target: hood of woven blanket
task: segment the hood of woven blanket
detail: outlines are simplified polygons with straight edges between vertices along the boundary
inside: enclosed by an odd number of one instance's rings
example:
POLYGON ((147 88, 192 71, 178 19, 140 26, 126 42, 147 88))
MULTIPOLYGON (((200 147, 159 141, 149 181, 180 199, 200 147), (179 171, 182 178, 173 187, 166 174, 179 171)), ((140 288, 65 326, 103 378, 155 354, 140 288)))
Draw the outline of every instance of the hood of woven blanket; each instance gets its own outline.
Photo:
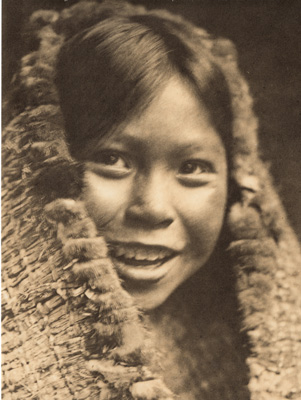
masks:
MULTIPOLYGON (((22 65, 8 99, 8 112, 11 120, 5 131, 3 141, 4 160, 3 177, 3 239, 5 243, 3 254, 3 334, 5 390, 9 394, 18 391, 20 398, 34 398, 38 393, 43 399, 57 394, 71 398, 98 398, 100 391, 103 399, 118 398, 123 393, 139 398, 144 389, 138 386, 131 390, 134 382, 151 381, 163 391, 165 398, 172 396, 149 367, 153 356, 148 336, 139 320, 139 313, 129 296, 122 289, 111 262, 106 256, 105 242, 96 240, 97 232, 78 199, 81 194, 83 167, 70 158, 65 141, 64 126, 53 81, 57 53, 65 39, 100 20, 114 14, 144 13, 144 8, 86 1, 60 12, 40 11, 32 16, 29 28, 30 34, 39 41, 39 48, 22 58, 22 65), (100 287, 97 264, 79 263, 78 248, 87 249, 91 259, 100 263, 107 279, 100 287), (125 337, 129 337, 138 325, 137 346, 123 348, 125 337), (91 247, 94 239, 101 251, 95 255, 91 247), (83 239, 74 245, 70 254, 70 239, 83 239), (104 315, 103 326, 97 325, 100 315, 104 315), (100 294, 109 293, 105 299, 94 298, 100 294), (112 356, 112 349, 121 348, 120 352, 112 356), (118 300, 118 296, 125 300, 122 306, 118 300), (49 202, 48 211, 47 218, 44 209, 49 202), (60 241, 56 236, 60 226, 60 241), (60 202, 57 198, 72 199, 60 202)), ((242 327, 247 336, 250 349, 246 362, 249 369, 249 391, 252 399, 297 399, 301 392, 297 374, 300 369, 300 333, 301 329, 300 300, 300 254, 297 241, 288 224, 267 168, 258 158, 257 141, 257 121, 252 112, 252 102, 246 83, 237 70, 235 50, 230 42, 225 40, 214 40, 203 30, 197 29, 198 34, 223 68, 232 96, 234 114, 232 170, 232 178, 239 193, 238 200, 231 205, 227 219, 227 228, 231 237, 227 254, 235 275, 235 293, 242 320, 242 327)))

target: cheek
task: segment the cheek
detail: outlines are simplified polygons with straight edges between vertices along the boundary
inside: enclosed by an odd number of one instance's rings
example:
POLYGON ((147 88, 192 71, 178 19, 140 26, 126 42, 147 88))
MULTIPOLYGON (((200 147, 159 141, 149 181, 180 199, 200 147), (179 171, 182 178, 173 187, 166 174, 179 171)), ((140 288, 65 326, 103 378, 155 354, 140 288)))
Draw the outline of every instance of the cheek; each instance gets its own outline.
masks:
POLYGON ((105 225, 119 214, 123 208, 124 203, 127 196, 127 184, 118 180, 107 180, 89 171, 87 171, 85 175, 85 184, 82 198, 86 206, 88 212, 98 227, 99 228, 105 225))
POLYGON ((187 196, 185 200, 182 204, 181 217, 182 215, 182 222, 185 228, 191 253, 204 255, 208 253, 211 253, 218 239, 223 223, 225 211, 227 195, 227 190, 226 185, 222 185, 216 188, 201 188, 187 196))

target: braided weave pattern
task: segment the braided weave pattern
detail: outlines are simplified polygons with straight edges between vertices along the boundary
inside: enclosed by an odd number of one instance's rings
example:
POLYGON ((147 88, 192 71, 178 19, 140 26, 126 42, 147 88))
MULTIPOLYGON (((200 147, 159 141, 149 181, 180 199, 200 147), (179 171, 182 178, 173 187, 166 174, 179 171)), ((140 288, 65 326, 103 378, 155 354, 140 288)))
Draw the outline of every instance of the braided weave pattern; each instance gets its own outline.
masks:
MULTIPOLYGON (((9 125, 6 131, 5 144, 7 152, 3 196, 5 218, 3 222, 3 239, 6 243, 3 259, 3 328, 2 337, 3 349, 4 397, 10 399, 56 398, 93 399, 119 399, 124 398, 171 399, 171 392, 144 366, 151 363, 153 356, 145 330, 139 321, 139 314, 130 296, 121 288, 119 280, 107 255, 107 249, 102 237, 96 237, 95 225, 87 216, 81 203, 70 199, 56 200, 46 206, 47 199, 56 196, 53 191, 61 189, 58 184, 56 188, 49 185, 49 198, 39 187, 44 188, 48 181, 48 168, 51 164, 55 174, 62 168, 66 169, 66 154, 61 146, 56 147, 59 131, 54 123, 47 122, 47 129, 44 123, 45 113, 49 116, 57 108, 42 106, 37 110, 22 114, 9 125), (43 215, 45 206, 47 219, 58 224, 53 230, 43 215), (43 132, 47 132, 47 141, 41 142, 43 132), (40 162, 31 162, 38 156, 40 162), (36 134, 37 142, 31 143, 36 134), (64 246, 61 252, 61 242, 64 246)), ((70 162, 69 171, 76 183, 76 166, 70 162)), ((74 196, 79 188, 70 186, 69 191, 74 196)))

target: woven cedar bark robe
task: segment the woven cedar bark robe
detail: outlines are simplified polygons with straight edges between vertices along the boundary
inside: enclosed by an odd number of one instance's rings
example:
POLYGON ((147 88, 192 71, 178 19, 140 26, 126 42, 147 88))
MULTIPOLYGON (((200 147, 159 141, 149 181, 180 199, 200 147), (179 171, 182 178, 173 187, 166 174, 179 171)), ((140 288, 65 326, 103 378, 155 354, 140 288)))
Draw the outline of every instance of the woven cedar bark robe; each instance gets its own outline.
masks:
MULTIPOLYGON (((107 254, 107 248, 80 200, 83 168, 70 157, 65 141, 64 126, 53 80, 57 52, 65 39, 102 19, 114 14, 123 15, 145 13, 143 8, 118 3, 112 4, 84 1, 61 12, 41 11, 32 16, 28 32, 36 49, 24 57, 7 103, 9 116, 3 139, 3 200, 2 343, 3 399, 150 399, 256 400, 301 399, 300 373, 301 369, 300 254, 296 239, 288 224, 266 168, 257 157, 256 124, 247 87, 237 70, 233 46, 227 40, 213 39, 204 31, 192 27, 223 68, 232 96, 234 114, 232 176, 240 192, 238 200, 229 207, 226 223, 229 238, 227 251, 210 269, 204 268, 180 288, 158 309, 145 316, 139 311, 121 283, 107 254)), ((164 12, 159 13, 166 18, 175 18, 164 12)))

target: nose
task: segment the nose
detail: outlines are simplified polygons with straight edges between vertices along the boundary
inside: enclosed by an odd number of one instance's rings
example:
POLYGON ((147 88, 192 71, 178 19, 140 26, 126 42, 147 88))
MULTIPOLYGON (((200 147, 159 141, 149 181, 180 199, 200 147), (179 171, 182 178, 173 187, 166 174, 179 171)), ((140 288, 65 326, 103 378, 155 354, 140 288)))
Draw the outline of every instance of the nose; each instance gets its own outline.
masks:
POLYGON ((164 175, 159 172, 148 176, 143 175, 135 178, 132 188, 131 198, 125 213, 126 221, 130 224, 138 227, 154 229, 165 228, 169 226, 174 220, 174 213, 170 198, 169 188, 167 184, 168 181, 164 175))

